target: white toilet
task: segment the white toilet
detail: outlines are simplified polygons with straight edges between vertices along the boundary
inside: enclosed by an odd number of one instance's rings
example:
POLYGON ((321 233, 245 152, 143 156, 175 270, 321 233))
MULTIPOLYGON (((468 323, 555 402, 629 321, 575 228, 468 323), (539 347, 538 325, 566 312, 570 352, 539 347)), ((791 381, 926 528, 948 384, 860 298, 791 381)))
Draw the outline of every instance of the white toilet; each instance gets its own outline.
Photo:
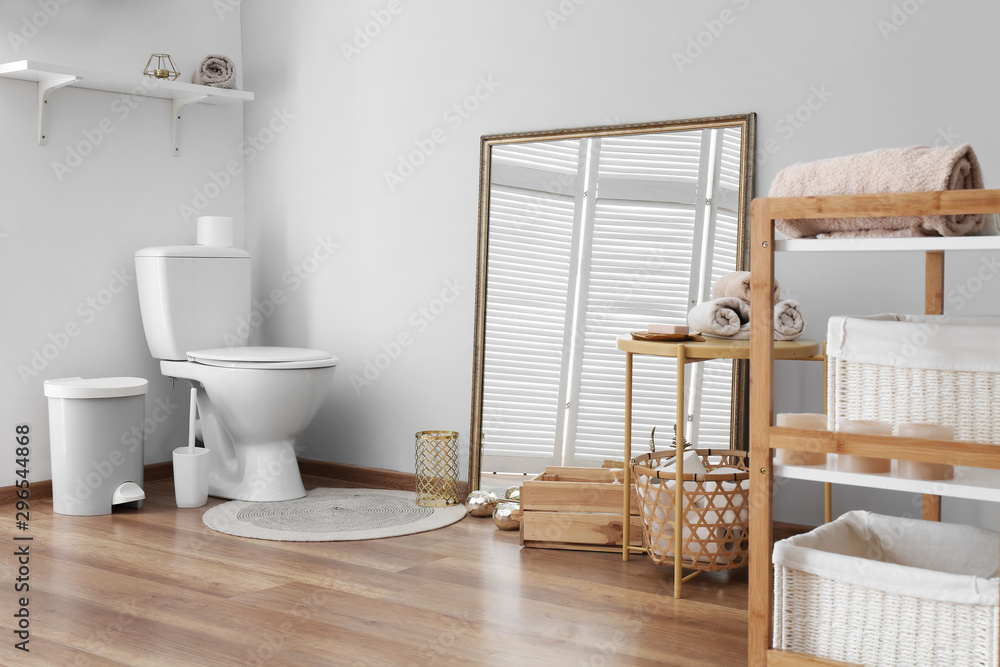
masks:
POLYGON ((338 360, 325 351, 280 347, 247 347, 245 336, 251 317, 251 286, 249 253, 226 246, 191 245, 145 248, 135 253, 136 275, 144 331, 152 355, 161 360, 161 372, 168 377, 188 379, 196 389, 202 436, 210 453, 209 494, 221 498, 257 501, 297 499, 306 495, 294 452, 294 441, 316 415, 328 392, 338 360))

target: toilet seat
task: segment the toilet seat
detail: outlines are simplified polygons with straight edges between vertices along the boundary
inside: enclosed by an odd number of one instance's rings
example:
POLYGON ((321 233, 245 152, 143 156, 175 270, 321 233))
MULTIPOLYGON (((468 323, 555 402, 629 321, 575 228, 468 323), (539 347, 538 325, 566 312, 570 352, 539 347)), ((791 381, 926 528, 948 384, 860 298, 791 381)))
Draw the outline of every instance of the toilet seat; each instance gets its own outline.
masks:
POLYGON ((335 366, 339 363, 339 359, 324 351, 304 348, 256 346, 237 348, 218 348, 188 352, 187 356, 190 361, 204 365, 219 367, 242 369, 263 369, 267 370, 323 368, 335 366))

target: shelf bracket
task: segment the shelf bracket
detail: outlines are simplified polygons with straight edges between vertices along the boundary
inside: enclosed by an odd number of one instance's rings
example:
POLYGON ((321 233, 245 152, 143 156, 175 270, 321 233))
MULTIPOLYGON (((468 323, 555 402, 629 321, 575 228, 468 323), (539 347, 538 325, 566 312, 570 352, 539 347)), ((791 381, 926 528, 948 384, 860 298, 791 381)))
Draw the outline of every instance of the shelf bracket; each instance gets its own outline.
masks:
POLYGON ((43 145, 48 144, 48 116, 47 109, 49 93, 54 90, 76 82, 81 77, 73 76, 61 76, 37 82, 37 93, 38 103, 37 116, 38 124, 38 144, 43 145))
POLYGON ((208 95, 195 95, 195 96, 175 98, 171 100, 171 131, 172 137, 173 155, 177 156, 180 152, 180 128, 181 112, 184 107, 191 104, 200 102, 208 98, 208 95))

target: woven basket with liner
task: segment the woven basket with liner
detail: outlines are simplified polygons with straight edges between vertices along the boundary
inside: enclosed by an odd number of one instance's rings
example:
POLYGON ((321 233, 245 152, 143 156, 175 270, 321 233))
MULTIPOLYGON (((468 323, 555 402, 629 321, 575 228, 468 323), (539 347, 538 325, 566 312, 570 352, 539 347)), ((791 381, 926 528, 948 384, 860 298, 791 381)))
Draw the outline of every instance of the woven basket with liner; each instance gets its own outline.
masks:
POLYGON ((845 419, 870 419, 894 424, 924 422, 954 426, 956 440, 993 444, 1000 442, 1000 316, 941 316, 884 314, 864 317, 835 316, 829 319, 827 340, 829 428, 833 429, 845 419))
POLYGON ((998 667, 998 633, 1000 629, 1000 581, 997 567, 998 533, 971 526, 878 515, 854 510, 807 533, 775 543, 773 552, 774 574, 773 643, 776 648, 849 663, 875 666, 916 665, 923 667, 998 667))
MULTIPOLYGON (((684 473, 682 487, 682 567, 700 571, 717 571, 747 566, 749 513, 748 509, 749 477, 747 452, 738 450, 684 449, 685 456, 698 455, 707 473, 684 473)), ((674 450, 641 455, 634 458, 631 465, 643 528, 643 542, 651 559, 657 564, 674 564, 676 471, 654 469, 675 459, 674 450)))

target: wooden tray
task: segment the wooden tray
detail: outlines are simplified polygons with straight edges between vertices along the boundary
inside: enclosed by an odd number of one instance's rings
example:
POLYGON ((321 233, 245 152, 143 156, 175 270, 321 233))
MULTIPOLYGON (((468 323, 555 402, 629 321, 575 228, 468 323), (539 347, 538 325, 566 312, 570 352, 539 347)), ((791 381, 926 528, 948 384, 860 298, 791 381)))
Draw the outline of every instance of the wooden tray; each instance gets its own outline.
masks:
POLYGON ((706 340, 700 334, 668 334, 650 333, 647 331, 632 331, 630 333, 632 338, 636 340, 670 342, 680 342, 684 341, 703 342, 706 340))

